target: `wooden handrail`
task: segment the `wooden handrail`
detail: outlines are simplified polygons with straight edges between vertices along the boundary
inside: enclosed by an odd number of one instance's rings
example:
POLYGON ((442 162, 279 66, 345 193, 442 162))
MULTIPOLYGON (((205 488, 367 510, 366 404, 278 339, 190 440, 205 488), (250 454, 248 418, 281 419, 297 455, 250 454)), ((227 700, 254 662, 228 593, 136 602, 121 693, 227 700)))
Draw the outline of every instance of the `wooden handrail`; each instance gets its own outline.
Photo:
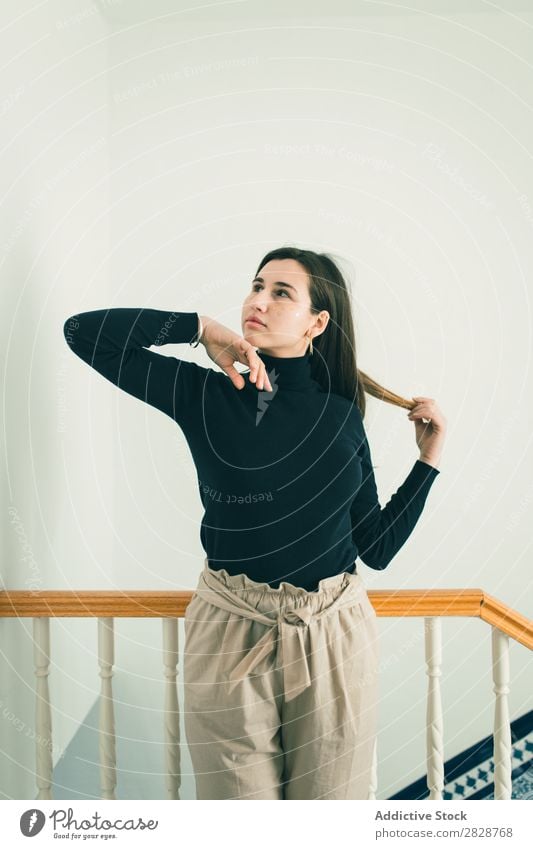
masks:
MULTIPOLYGON (((194 591, 134 590, 130 591, 40 590, 0 590, 0 617, 183 617, 194 591)), ((533 621, 524 616, 481 589, 439 589, 369 590, 368 595, 378 616, 391 617, 407 616, 430 617, 452 616, 477 617, 500 630, 529 649, 533 649, 533 621)))

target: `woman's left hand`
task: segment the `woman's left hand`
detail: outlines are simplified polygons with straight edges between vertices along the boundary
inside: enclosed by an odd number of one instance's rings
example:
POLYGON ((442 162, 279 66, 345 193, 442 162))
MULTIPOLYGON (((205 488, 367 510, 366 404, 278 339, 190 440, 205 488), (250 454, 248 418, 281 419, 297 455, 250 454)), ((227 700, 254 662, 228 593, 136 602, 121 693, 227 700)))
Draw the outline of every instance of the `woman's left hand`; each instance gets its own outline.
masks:
POLYGON ((421 454, 430 462, 439 460, 445 437, 447 421, 434 399, 421 396, 413 396, 414 403, 408 414, 408 418, 415 422, 415 431, 416 441, 421 454))

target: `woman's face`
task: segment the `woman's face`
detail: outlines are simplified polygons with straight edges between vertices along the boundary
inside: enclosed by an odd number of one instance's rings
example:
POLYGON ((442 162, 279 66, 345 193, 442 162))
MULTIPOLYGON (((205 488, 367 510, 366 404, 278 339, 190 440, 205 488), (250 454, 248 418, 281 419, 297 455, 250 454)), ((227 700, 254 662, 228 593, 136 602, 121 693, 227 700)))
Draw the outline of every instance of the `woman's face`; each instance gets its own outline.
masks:
POLYGON ((306 270, 294 259, 270 260, 262 267, 256 279, 251 282, 250 291, 243 303, 241 321, 243 337, 255 347, 261 349, 264 353, 276 356, 303 356, 307 351, 309 344, 309 334, 313 338, 325 329, 330 314, 324 310, 317 315, 310 312, 309 278, 306 270), (262 324, 250 323, 250 317, 256 317, 262 324))

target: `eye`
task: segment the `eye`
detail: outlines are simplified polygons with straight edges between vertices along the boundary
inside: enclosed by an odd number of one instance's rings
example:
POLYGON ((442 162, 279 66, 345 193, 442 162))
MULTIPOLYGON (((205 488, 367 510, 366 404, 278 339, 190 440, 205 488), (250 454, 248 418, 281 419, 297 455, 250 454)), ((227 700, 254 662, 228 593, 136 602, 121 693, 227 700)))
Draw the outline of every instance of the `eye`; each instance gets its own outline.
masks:
MULTIPOLYGON (((257 283, 256 284, 252 284, 252 289, 256 291, 257 287, 263 288, 261 284, 257 283)), ((290 298, 290 297, 286 291, 282 289, 276 290, 278 292, 276 293, 281 293, 285 295, 290 298)))

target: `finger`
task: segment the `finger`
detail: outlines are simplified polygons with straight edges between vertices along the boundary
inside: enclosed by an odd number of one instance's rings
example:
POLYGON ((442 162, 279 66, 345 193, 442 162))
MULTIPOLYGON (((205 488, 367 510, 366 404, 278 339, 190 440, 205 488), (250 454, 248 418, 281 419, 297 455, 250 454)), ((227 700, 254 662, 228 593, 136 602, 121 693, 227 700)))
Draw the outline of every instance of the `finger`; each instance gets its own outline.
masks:
POLYGON ((256 385, 258 390, 263 390, 265 385, 266 377, 266 368, 263 363, 259 368, 258 372, 258 376, 256 385))
POLYGON ((265 366, 265 384, 268 391, 272 392, 273 390, 270 379, 265 366))
POLYGON ((251 346, 244 351, 245 361, 250 367, 250 375, 253 375, 254 379, 256 378, 259 369, 262 363, 257 354, 255 350, 251 346))
POLYGON ((409 412, 414 413, 419 413, 425 410, 434 410, 434 405, 428 402, 422 401, 417 404, 414 404, 411 408, 409 412))
POLYGON ((264 390, 265 384, 269 381, 266 373, 266 367, 264 363, 262 363, 259 374, 258 389, 264 390))
POLYGON ((262 360, 257 356, 257 362, 254 366, 254 380, 256 377, 256 386, 258 390, 263 390, 266 384, 268 387, 269 391, 272 391, 272 387, 266 371, 266 366, 262 360))
POLYGON ((249 366, 249 380, 253 383, 256 379, 258 368, 258 364, 257 359, 252 356, 253 352, 254 353, 252 349, 244 349, 243 354, 244 359, 243 362, 249 366))
POLYGON ((256 357, 253 361, 250 366, 250 379, 257 384, 260 373, 261 367, 261 361, 256 357))
POLYGON ((241 389, 244 387, 245 383, 244 379, 240 373, 232 366, 228 366, 225 370, 234 385, 237 389, 241 389))

